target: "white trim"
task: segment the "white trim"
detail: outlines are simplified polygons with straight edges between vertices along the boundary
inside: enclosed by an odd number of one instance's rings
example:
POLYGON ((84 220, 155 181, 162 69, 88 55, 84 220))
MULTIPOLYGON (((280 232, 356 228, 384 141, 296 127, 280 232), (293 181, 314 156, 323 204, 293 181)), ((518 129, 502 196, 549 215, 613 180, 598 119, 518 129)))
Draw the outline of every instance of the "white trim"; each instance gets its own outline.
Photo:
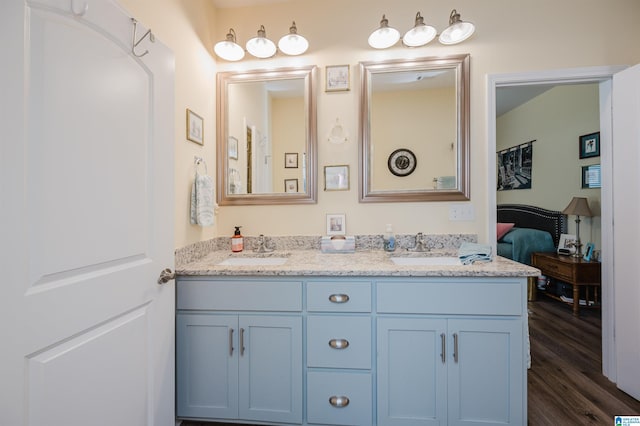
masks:
POLYGON ((612 125, 611 94, 611 81, 613 74, 627 68, 626 66, 606 66, 598 67, 567 69, 517 73, 487 75, 487 153, 488 188, 487 195, 487 234, 495 253, 496 245, 496 124, 496 88, 502 87, 544 84, 600 83, 600 114, 602 181, 602 223, 601 221, 603 266, 602 279, 602 346, 603 374, 613 381, 616 381, 613 308, 613 240, 612 217, 613 195, 611 185, 612 171, 611 158, 612 148, 611 129, 612 125))

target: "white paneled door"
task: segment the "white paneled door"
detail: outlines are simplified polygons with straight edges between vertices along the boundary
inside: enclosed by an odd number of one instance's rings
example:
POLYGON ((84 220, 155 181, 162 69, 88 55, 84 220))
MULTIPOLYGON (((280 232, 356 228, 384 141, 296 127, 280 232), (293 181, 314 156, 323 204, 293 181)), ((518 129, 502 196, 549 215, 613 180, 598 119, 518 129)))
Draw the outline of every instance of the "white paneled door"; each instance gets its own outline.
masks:
POLYGON ((613 215, 613 237, 614 242, 613 265, 615 288, 614 316, 615 320, 615 350, 618 387, 635 398, 640 400, 640 287, 638 283, 638 254, 640 250, 640 230, 638 222, 640 214, 640 123, 640 64, 613 75, 613 192, 614 196, 613 215))
MULTIPOLYGON (((174 425, 174 281, 157 285, 160 270, 173 267, 173 179, 174 55, 160 42, 141 41, 135 52, 150 51, 140 59, 131 53, 133 26, 130 16, 112 0, 3 0, 0 6, 1 89, 0 132, 0 229, 2 277, 0 285, 0 424, 9 426, 174 425)), ((138 26, 138 38, 147 30, 138 26)))

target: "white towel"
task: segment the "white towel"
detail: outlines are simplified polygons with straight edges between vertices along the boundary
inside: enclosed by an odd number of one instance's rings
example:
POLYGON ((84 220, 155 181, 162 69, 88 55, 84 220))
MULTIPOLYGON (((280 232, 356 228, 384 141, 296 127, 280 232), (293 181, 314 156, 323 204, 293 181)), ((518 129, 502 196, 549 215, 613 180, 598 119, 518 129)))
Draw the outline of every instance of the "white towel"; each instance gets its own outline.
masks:
POLYGON ((215 205, 213 195, 213 179, 207 175, 202 175, 196 172, 194 181, 192 187, 190 213, 190 223, 202 226, 212 226, 214 222, 214 211, 215 205))
POLYGON ((461 263, 465 265, 472 264, 476 262, 488 262, 492 261, 492 256, 491 254, 492 250, 491 246, 474 243, 467 242, 463 242, 459 249, 458 254, 461 263))

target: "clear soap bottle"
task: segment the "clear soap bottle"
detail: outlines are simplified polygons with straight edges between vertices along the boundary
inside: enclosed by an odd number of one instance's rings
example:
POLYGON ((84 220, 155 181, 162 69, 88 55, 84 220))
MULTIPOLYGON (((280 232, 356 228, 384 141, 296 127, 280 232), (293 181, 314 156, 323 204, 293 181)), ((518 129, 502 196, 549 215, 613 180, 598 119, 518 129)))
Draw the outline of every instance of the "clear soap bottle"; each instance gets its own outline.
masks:
POLYGON ((383 236, 383 246, 384 250, 388 252, 392 252, 395 251, 396 245, 396 241, 391 224, 387 224, 385 232, 383 236))

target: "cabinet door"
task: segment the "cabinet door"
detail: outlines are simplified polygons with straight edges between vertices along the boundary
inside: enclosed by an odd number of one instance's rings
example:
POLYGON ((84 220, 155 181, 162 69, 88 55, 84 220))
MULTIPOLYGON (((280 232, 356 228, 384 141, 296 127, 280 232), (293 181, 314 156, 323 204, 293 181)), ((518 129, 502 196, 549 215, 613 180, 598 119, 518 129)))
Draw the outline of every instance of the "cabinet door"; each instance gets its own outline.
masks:
POLYGON ((177 314, 176 325, 177 389, 176 388, 177 417, 211 418, 238 418, 238 358, 236 354, 237 315, 177 314))
POLYGON ((377 378, 378 424, 395 426, 441 425, 446 424, 447 409, 446 380, 446 356, 443 341, 446 336, 446 319, 414 318, 379 318, 377 323, 378 353, 377 378))
POLYGON ((526 419, 522 418, 524 399, 526 395, 524 388, 526 371, 523 361, 522 323, 520 319, 452 319, 448 321, 450 356, 447 361, 449 381, 448 386, 449 402, 448 425, 477 425, 496 424, 513 425, 526 424, 526 419))
POLYGON ((239 379, 240 419, 265 421, 279 423, 302 423, 302 317, 274 316, 245 316, 239 317, 240 335, 239 350, 239 379))

